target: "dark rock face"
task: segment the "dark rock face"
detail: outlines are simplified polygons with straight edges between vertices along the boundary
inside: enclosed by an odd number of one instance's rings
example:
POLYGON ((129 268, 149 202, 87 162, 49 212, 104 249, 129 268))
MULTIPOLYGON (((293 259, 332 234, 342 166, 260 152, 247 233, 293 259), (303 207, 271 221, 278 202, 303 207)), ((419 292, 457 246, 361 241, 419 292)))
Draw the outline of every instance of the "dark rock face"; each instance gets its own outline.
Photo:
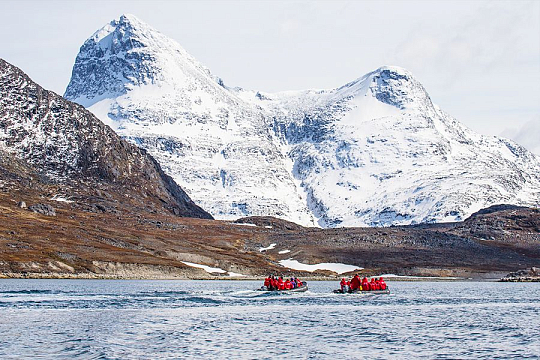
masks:
POLYGON ((165 208, 179 216, 211 218, 209 214, 193 203, 187 194, 168 176, 162 170, 159 164, 145 151, 123 140, 111 129, 84 108, 40 87, 18 68, 0 59, 0 125, 1 143, 7 151, 15 157, 23 160, 51 181, 58 183, 86 181, 119 185, 142 195, 155 198, 162 202, 165 208))
POLYGON ((47 204, 43 204, 39 203, 40 204, 30 205, 28 209, 36 213, 37 213, 48 216, 56 216, 56 212, 54 208, 51 206, 47 204))
POLYGON ((305 229, 305 228, 295 223, 277 218, 268 216, 266 217, 258 217, 252 216, 254 217, 247 217, 238 219, 234 221, 234 223, 241 224, 253 224, 259 226, 265 227, 269 229, 284 230, 299 231, 305 229))
POLYGON ((497 205, 493 205, 487 208, 482 209, 475 213, 471 215, 471 219, 472 218, 479 215, 483 215, 490 214, 501 211, 509 210, 513 210, 526 209, 526 207, 522 207, 514 205, 504 204, 499 204, 497 205))
POLYGON ((402 110, 406 108, 407 104, 414 102, 416 97, 425 103, 431 103, 424 88, 407 74, 398 72, 388 69, 384 69, 377 75, 373 79, 374 84, 372 88, 376 98, 380 101, 396 107, 402 110))

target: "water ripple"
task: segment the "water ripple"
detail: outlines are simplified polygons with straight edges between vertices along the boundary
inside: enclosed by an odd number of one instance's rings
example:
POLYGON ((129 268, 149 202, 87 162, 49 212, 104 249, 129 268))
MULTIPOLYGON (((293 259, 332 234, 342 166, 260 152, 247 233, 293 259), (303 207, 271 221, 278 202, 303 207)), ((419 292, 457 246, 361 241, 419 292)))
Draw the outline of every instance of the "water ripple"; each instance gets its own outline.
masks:
POLYGON ((0 280, 0 359, 37 358, 132 359, 159 358, 197 358, 324 359, 328 358, 353 359, 363 358, 378 359, 392 358, 449 359, 538 358, 540 353, 538 331, 540 327, 539 284, 481 283, 390 283, 393 294, 381 296, 356 296, 330 293, 336 284, 328 282, 310 282, 310 292, 295 294, 279 294, 254 291, 260 283, 245 281, 134 281, 0 280))

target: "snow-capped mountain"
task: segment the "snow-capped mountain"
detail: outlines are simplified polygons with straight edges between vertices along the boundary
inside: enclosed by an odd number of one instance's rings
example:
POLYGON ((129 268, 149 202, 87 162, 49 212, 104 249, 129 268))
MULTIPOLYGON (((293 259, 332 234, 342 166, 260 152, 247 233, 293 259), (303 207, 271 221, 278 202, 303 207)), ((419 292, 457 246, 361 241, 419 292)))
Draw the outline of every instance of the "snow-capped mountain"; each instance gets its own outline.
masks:
POLYGON ((291 165, 288 157, 281 152, 272 130, 268 127, 263 113, 254 105, 239 98, 175 42, 130 15, 125 15, 101 29, 85 42, 76 60, 71 81, 64 96, 87 107, 124 137, 149 151, 196 202, 219 218, 236 218, 249 215, 274 215, 305 224, 313 224, 312 217, 289 169, 291 165))
POLYGON ((92 191, 102 187, 121 186, 127 198, 152 199, 163 207, 178 215, 205 218, 212 218, 209 214, 197 206, 188 196, 169 176, 164 173, 158 163, 143 150, 123 140, 112 130, 84 108, 40 87, 18 68, 0 58, 0 158, 4 153, 39 173, 40 181, 52 184, 63 184, 72 188, 92 191))
POLYGON ((406 70, 396 67, 383 67, 335 90, 279 95, 264 94, 270 100, 265 107, 274 115, 276 132, 292 147, 289 153, 295 165, 294 173, 310 196, 311 207, 323 226, 354 225, 358 224, 381 225, 460 220, 483 207, 496 203, 510 203, 538 205, 540 198, 540 168, 538 158, 519 145, 504 139, 479 135, 466 128, 434 105, 422 85, 406 70))
POLYGON ((536 156, 511 141, 475 134, 435 106, 421 84, 406 70, 396 67, 383 67, 339 88, 328 90, 311 90, 271 94, 228 87, 175 42, 131 15, 125 15, 98 31, 84 43, 77 57, 65 97, 87 107, 122 136, 148 150, 193 199, 218 218, 232 218, 249 215, 274 215, 306 225, 316 222, 323 227, 402 224, 459 220, 484 207, 497 203, 507 203, 538 206, 540 202, 540 161, 536 156))

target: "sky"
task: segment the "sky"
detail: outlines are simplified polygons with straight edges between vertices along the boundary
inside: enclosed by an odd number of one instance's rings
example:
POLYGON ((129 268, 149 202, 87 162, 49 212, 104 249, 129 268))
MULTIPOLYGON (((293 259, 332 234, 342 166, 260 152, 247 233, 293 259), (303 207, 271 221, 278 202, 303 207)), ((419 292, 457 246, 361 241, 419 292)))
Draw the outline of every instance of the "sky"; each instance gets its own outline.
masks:
POLYGON ((410 71, 425 87, 434 103, 477 133, 509 137, 540 156, 540 1, 226 1, 66 1, 48 1, 0 0, 0 57, 19 67, 38 83, 62 95, 69 81, 74 61, 80 47, 97 29, 124 13, 133 14, 164 34, 174 39, 228 85, 269 92, 289 90, 333 88, 338 87, 384 65, 400 66, 410 71))

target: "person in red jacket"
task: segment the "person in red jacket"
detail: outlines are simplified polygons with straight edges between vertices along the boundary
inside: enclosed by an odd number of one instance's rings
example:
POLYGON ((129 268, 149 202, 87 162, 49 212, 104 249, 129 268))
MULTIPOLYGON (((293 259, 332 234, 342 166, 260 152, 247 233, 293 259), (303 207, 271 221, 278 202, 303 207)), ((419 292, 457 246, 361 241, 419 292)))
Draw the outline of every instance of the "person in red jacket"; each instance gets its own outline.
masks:
POLYGON ((376 289, 379 290, 381 290, 380 282, 379 281, 376 277, 375 279, 376 289))
POLYGON ((269 277, 265 278, 264 283, 264 287, 265 287, 269 290, 271 290, 271 276, 267 276, 269 277))
POLYGON ((353 291, 357 290, 360 288, 361 282, 360 284, 360 279, 357 273, 351 280, 350 283, 350 290, 353 291))
POLYGON ((370 290, 377 290, 376 283, 375 284, 375 280, 376 279, 372 278, 369 285, 370 285, 370 290))
POLYGON ((368 291, 370 290, 370 286, 366 276, 362 280, 362 284, 361 284, 363 292, 364 291, 368 291))
POLYGON ((296 278, 295 278, 297 285, 297 287, 301 287, 303 284, 300 279, 296 278))
POLYGON ((381 289, 382 290, 386 290, 387 286, 385 282, 381 276, 379 279, 379 281, 381 289))
POLYGON ((292 285, 289 279, 288 278, 285 282, 284 287, 285 290, 290 290, 292 289, 292 285))
POLYGON ((278 290, 278 279, 275 278, 275 276, 272 280, 272 290, 278 290))
POLYGON ((285 288, 285 284, 282 277, 279 277, 278 282, 278 290, 284 290, 285 288))
POLYGON ((348 291, 347 280, 346 282, 345 278, 342 278, 341 283, 340 281, 341 292, 344 293, 348 291))

